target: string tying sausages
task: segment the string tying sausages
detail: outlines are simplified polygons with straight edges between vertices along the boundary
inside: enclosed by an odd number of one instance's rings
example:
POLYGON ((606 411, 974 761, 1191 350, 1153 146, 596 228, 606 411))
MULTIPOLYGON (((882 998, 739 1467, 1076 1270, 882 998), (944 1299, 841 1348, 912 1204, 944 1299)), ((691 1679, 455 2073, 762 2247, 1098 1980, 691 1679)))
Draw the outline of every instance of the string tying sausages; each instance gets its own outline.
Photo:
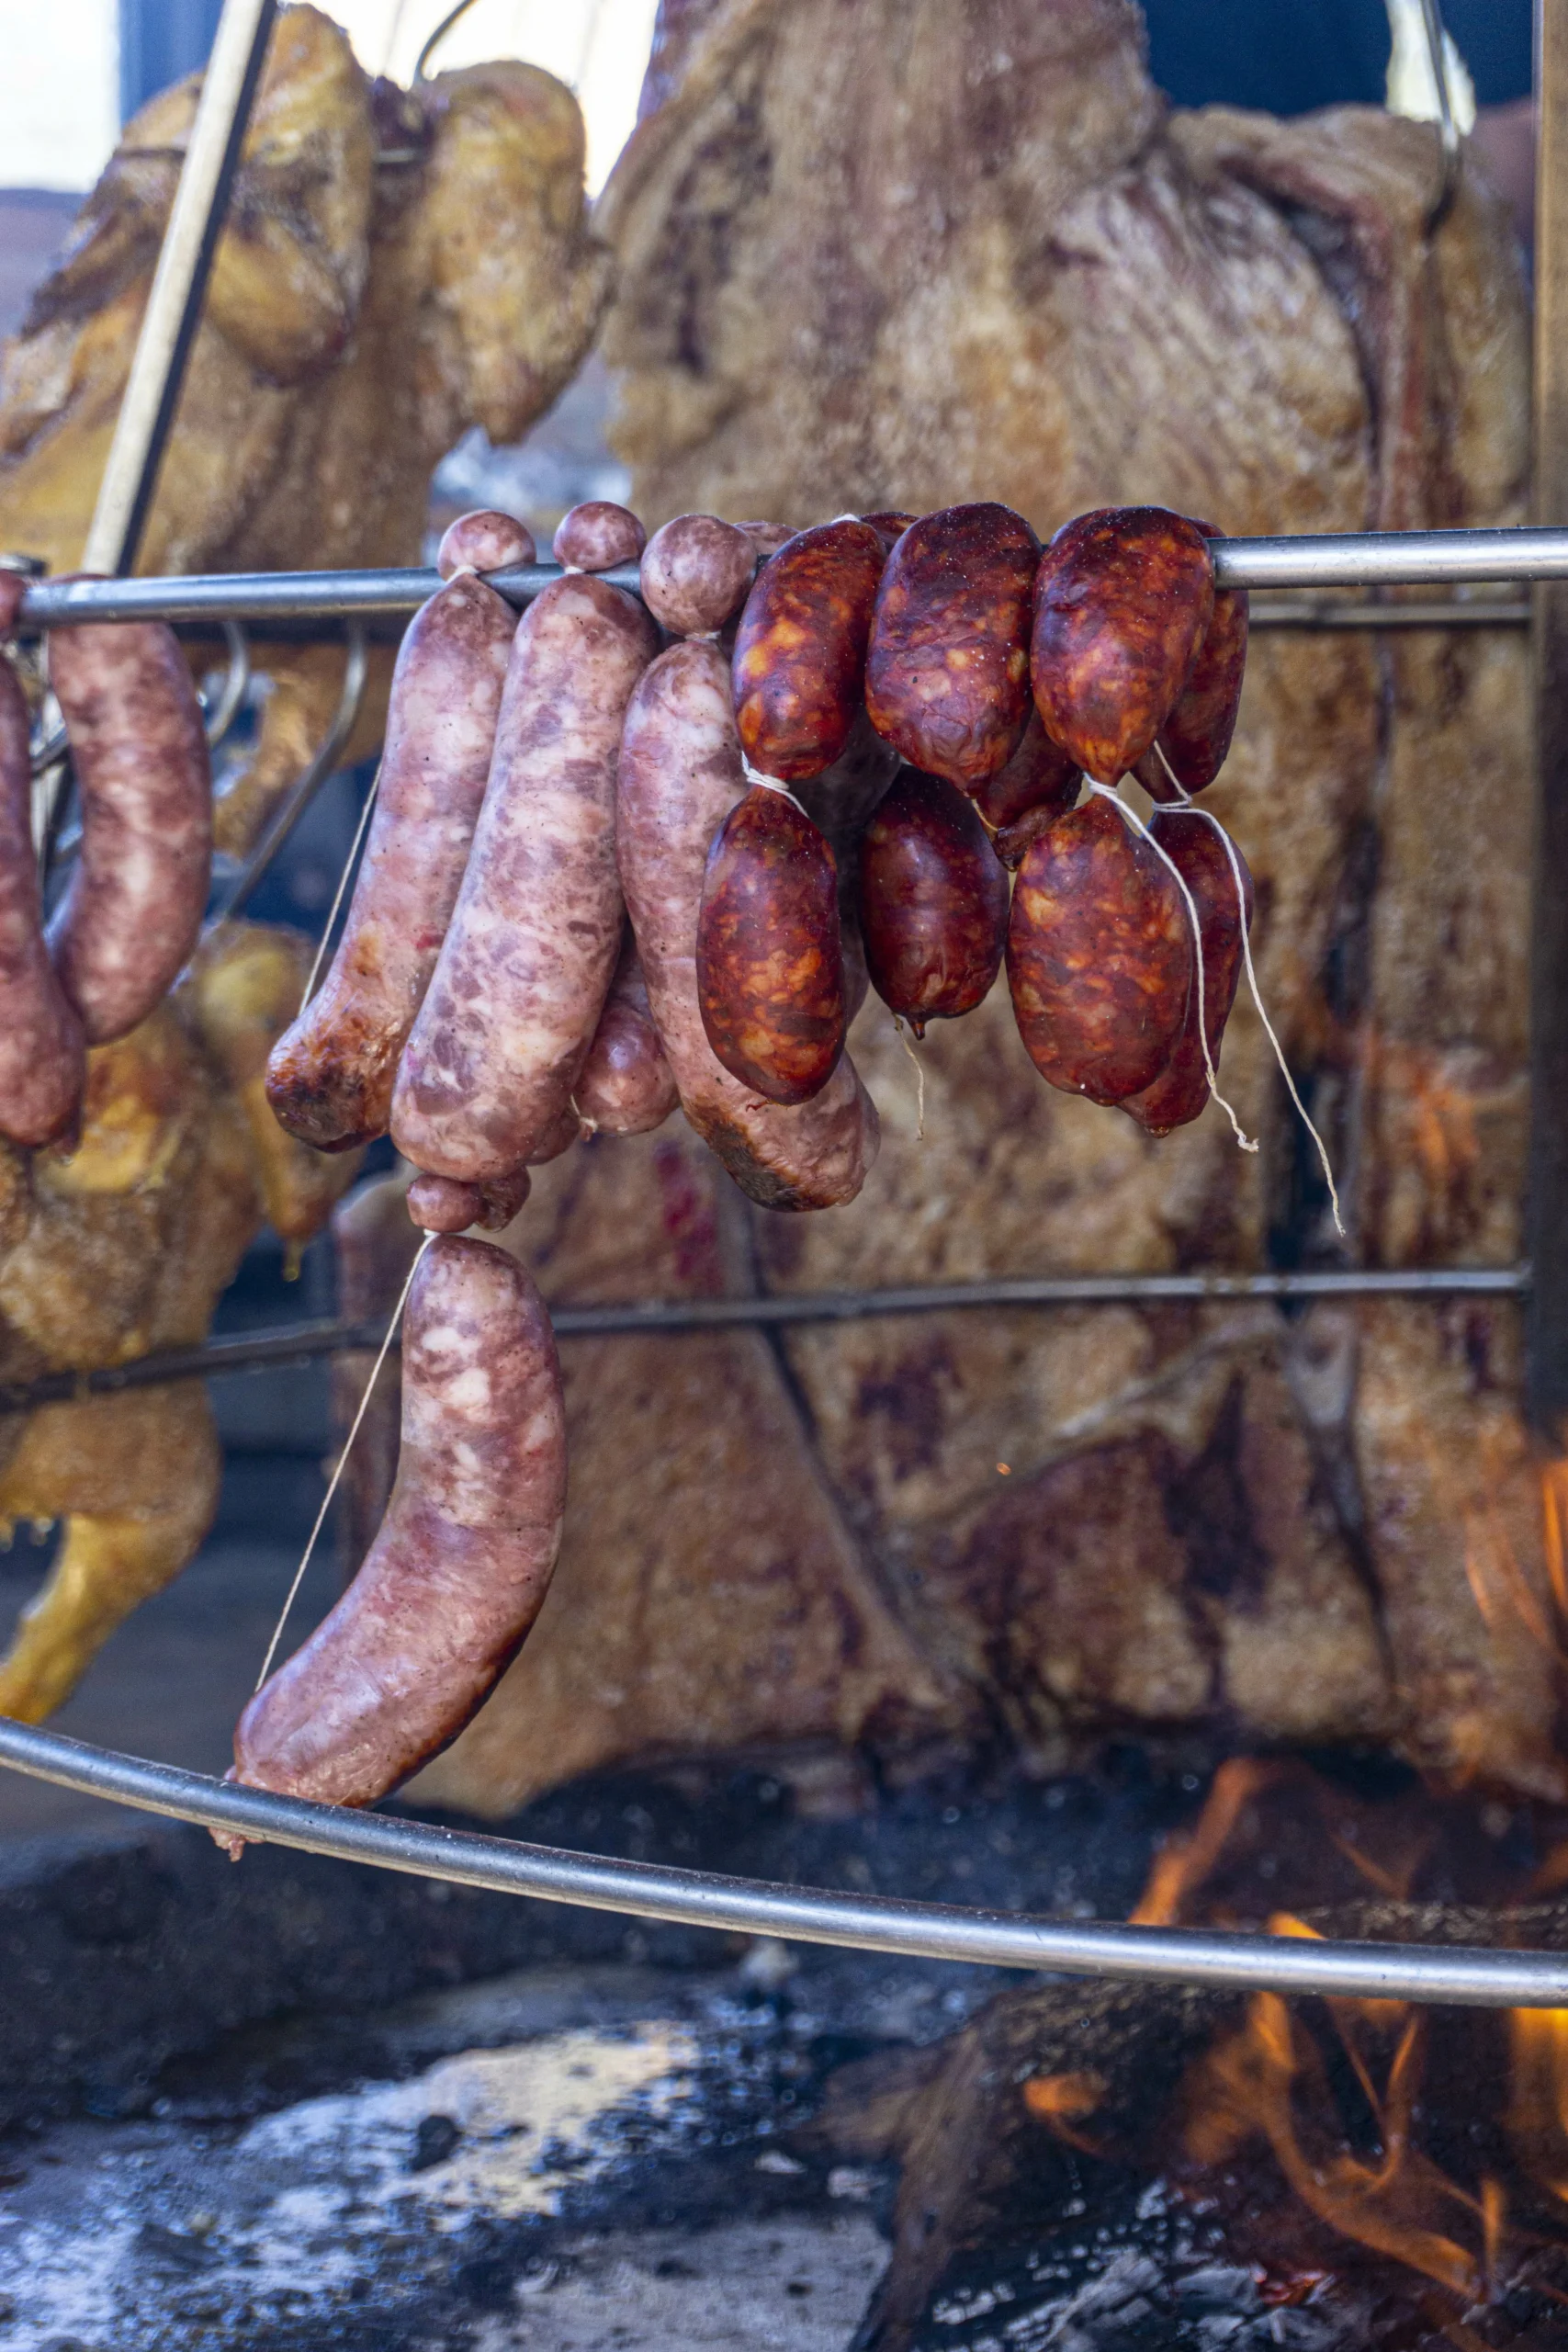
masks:
MULTIPOLYGON (((1168 779, 1179 797, 1174 806, 1182 813, 1201 816, 1214 829, 1224 850, 1237 893, 1244 965, 1251 997, 1293 1104, 1316 1149, 1329 1193, 1333 1219, 1337 1233, 1343 1238, 1346 1232, 1332 1167, 1324 1141, 1303 1102, 1277 1035, 1263 1002, 1253 961, 1246 913, 1244 888, 1234 844, 1227 831, 1212 811, 1197 804, 1178 780, 1158 741, 1154 747, 1168 779)), ((1200 989, 1201 985, 1201 956, 1200 952, 1200 989)))

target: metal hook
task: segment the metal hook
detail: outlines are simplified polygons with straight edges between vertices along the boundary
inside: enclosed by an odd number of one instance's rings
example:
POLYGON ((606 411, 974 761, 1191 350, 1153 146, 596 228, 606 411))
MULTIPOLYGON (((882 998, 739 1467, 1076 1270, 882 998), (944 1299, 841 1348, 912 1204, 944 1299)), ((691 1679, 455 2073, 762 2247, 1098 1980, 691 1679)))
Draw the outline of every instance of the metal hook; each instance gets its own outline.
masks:
POLYGON ((1442 158, 1441 180, 1437 197, 1425 223, 1429 235, 1442 224, 1457 194, 1462 162, 1462 141, 1453 109, 1447 65, 1447 39, 1439 0, 1421 0, 1421 10, 1438 108, 1438 121, 1442 158))
POLYGON ((367 634, 363 622, 350 621, 347 632, 347 656, 343 684, 335 715, 317 752, 259 841, 231 883, 212 920, 220 923, 232 917, 248 899, 291 834, 320 786, 335 770, 338 758, 355 723, 367 676, 367 634))
POLYGON ((474 0, 458 0, 457 4, 442 20, 425 41, 417 57, 410 87, 418 88, 426 79, 426 66, 433 53, 448 32, 474 4, 474 0))

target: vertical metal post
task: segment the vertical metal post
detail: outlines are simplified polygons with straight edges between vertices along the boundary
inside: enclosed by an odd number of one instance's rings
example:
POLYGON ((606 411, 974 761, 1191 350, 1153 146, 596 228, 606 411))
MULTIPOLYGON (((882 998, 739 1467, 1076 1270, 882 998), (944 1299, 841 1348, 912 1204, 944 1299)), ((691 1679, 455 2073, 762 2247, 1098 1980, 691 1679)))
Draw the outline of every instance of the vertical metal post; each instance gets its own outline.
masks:
MULTIPOLYGON (((1534 685, 1536 715, 1537 804, 1533 876, 1531 1022, 1531 1124, 1528 1243, 1535 1279, 1529 1318, 1529 1395, 1532 1419, 1541 1437, 1560 1449, 1568 1439, 1568 583, 1551 583, 1534 589, 1534 685)), ((1536 217, 1534 378, 1534 505, 1538 523, 1568 523, 1568 0, 1536 0, 1538 133, 1536 217)))
POLYGON ((159 468, 183 385, 185 368, 202 307, 212 260, 275 14, 276 0, 225 0, 83 558, 84 570, 112 574, 131 571, 157 483, 159 468))

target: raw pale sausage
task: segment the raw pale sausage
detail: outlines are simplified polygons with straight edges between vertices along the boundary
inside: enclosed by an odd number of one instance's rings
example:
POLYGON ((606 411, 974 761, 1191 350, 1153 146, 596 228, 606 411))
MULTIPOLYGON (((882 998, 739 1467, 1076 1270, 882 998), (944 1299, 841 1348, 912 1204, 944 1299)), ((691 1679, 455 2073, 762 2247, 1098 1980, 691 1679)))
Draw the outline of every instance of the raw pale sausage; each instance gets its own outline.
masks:
POLYGON ((716 832, 744 790, 727 660, 715 644, 694 640, 671 648, 645 673, 627 710, 619 778, 618 852, 622 879, 656 1022, 687 1116, 749 1197, 765 1206, 786 1210, 829 1207, 855 1198, 875 1157, 879 1137, 876 1113, 846 1053, 824 1090, 806 1105, 789 1107, 766 1102, 730 1075, 715 1057, 702 1024, 696 974, 697 922, 708 848, 716 832))
POLYGON ((86 1069, 82 1024, 62 990, 45 944, 37 854, 32 835, 29 714, 23 690, 7 660, 0 654, 0 1134, 16 1144, 36 1147, 54 1141, 72 1128, 82 1097, 86 1069))
POLYGON ((592 1129, 623 1136, 649 1132, 662 1125, 678 1104, 678 1091, 653 1019, 634 936, 628 925, 617 969, 573 1099, 584 1123, 592 1129))
POLYGON ((719 631, 743 603, 756 567, 759 553, 745 532, 710 514, 694 514, 678 516, 656 532, 642 555, 640 575, 642 595, 655 619, 667 630, 678 636, 710 635, 719 631))
POLYGON ((321 987, 272 1051, 266 1091, 276 1117, 289 1132, 323 1149, 344 1149, 387 1132, 399 1059, 426 990, 458 896, 489 771, 516 615, 491 588, 468 573, 445 586, 421 608, 403 639, 394 673, 377 802, 344 933, 321 987))
POLYGON ((446 529, 437 548, 435 567, 443 582, 452 581, 460 571, 470 571, 482 575, 534 563, 536 552, 534 536, 524 523, 500 510, 479 509, 459 515, 446 529))
POLYGON ((406 1200, 409 1216, 415 1225, 429 1232, 461 1233, 477 1225, 483 1230, 501 1231, 510 1225, 525 1202, 531 1186, 528 1172, 525 1169, 502 1182, 483 1187, 433 1174, 417 1175, 408 1188, 406 1200))
POLYGON ((559 1545, 567 1473, 562 1386, 549 1319, 529 1276, 513 1257, 486 1242, 445 1236, 431 1246, 410 1290, 402 1342, 402 1436, 395 1486, 379 1533, 353 1583, 325 1621, 247 1705, 236 1732, 234 1778, 245 1785, 312 1800, 362 1807, 387 1794, 451 1741, 471 1718, 520 1647, 543 1603, 559 1545))
POLYGON ((49 926, 50 949, 66 997, 80 1016, 88 1045, 112 1042, 137 1025, 161 1000, 197 944, 209 888, 212 844, 211 775, 203 720, 187 665, 171 628, 158 622, 85 624, 51 631, 48 642, 49 675, 64 719, 81 801, 82 845, 66 892, 49 926))
POLYGON ((571 508, 557 527, 551 547, 556 559, 566 569, 597 573, 638 561, 646 546, 646 534, 638 517, 625 506, 607 501, 589 501, 571 508))
POLYGON ((615 856, 616 759, 626 701, 657 646, 653 626, 634 597, 588 573, 554 580, 530 605, 513 640, 486 793, 458 900, 428 989, 401 1056, 390 1121, 397 1147, 422 1170, 482 1184, 538 1159, 542 1142, 563 1119, 594 1034, 620 949, 623 912, 615 856))

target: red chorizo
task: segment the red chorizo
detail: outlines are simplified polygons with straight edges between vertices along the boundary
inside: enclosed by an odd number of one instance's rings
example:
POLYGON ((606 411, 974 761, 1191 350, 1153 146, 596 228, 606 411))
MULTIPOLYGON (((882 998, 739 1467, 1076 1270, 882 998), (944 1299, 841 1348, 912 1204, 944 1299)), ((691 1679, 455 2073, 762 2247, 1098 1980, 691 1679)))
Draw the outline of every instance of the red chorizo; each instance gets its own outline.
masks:
POLYGON ((431 978, 460 888, 488 775, 516 615, 494 591, 470 573, 456 578, 423 605, 402 639, 393 677, 376 808, 344 933, 321 987, 274 1048, 268 1066, 266 1095, 285 1128, 321 1149, 344 1149, 388 1131, 397 1065, 431 978))
POLYGON ((490 1231, 502 1231, 514 1219, 528 1197, 531 1181, 525 1169, 499 1183, 484 1186, 468 1184, 442 1176, 421 1173, 412 1180, 406 1195, 407 1211, 413 1224, 429 1232, 461 1233, 476 1226, 490 1231))
POLYGON ((653 1019, 634 938, 628 926, 618 967, 573 1099, 584 1123, 592 1130, 621 1136, 647 1133, 661 1125, 677 1106, 678 1091, 653 1019))
POLYGON ((590 574, 556 579, 531 604, 513 640, 486 792, 459 897, 426 994, 403 1051, 393 1098, 391 1130, 399 1148, 421 1169, 473 1182, 492 1182, 537 1159, 545 1137, 564 1121, 609 988, 620 944, 623 911, 615 860, 615 769, 623 715, 633 687, 657 646, 653 626, 634 597, 590 574))
POLYGON ((772 1102, 791 1104, 808 1102, 826 1085, 842 1052, 845 1028, 845 991, 835 858, 822 832, 786 794, 759 784, 730 810, 708 851, 697 933, 696 972, 703 1026, 716 1057, 733 1076, 772 1102))
POLYGON ((82 1024, 62 990, 45 944, 37 854, 32 835, 29 714, 25 695, 8 661, 0 654, 0 1133, 16 1144, 37 1147, 56 1140, 72 1128, 82 1097, 86 1069, 82 1024))
POLYGON ((462 571, 470 571, 482 575, 535 563, 536 551, 534 537, 525 524, 500 510, 479 509, 460 515, 446 528, 437 548, 435 567, 443 582, 450 581, 462 571))
POLYGON ((639 560, 646 546, 646 534, 638 517, 625 506, 609 501, 588 501, 574 506, 563 518, 553 536, 552 549, 558 562, 567 569, 598 573, 639 560))
MULTIPOLYGON (((1166 763, 1185 793, 1197 794, 1213 782, 1223 765, 1234 736, 1244 681, 1249 627, 1249 598, 1245 591, 1216 591, 1212 616, 1182 689, 1157 736, 1157 751, 1149 752, 1137 765, 1138 777, 1157 802, 1177 798, 1166 763)), ((1195 520, 1194 526, 1207 540, 1221 536, 1211 524, 1195 520)))
POLYGON ((1213 563, 1202 534, 1188 519, 1158 506, 1098 509, 1063 526, 1040 560, 1030 666, 1034 699, 1048 733, 1086 775, 1112 786, 1147 752, 1181 692, 1213 614, 1213 563))
POLYGON ((1190 921, 1178 886, 1149 844, 1136 836, 1105 798, 1097 797, 1053 823, 1032 844, 1017 876, 1009 929, 1006 960, 1019 1032, 1036 1066, 1051 1084, 1102 1103, 1116 1103, 1151 1085, 1168 1062, 1185 1020, 1194 959, 1190 921))
POLYGON ((876 600, 865 673, 865 701, 873 724, 910 764, 973 792, 1008 764, 1024 732, 1029 708, 1028 635, 1031 594, 1040 544, 1026 520, 1002 504, 984 503, 951 507, 926 516, 904 531, 889 555, 876 600))
POLYGON ((842 753, 863 698, 863 674, 874 606, 886 559, 876 531, 852 517, 799 533, 762 566, 747 598, 735 646, 732 671, 737 718, 743 752, 758 771, 789 784, 823 774, 842 753))
POLYGON ((861 520, 875 531, 882 545, 885 555, 890 552, 898 539, 919 518, 912 514, 897 510, 882 510, 861 516, 861 520))
POLYGON ((197 944, 210 884, 212 802, 209 749, 189 670, 172 630, 160 622, 79 625, 49 635, 49 675, 65 723, 81 802, 82 843, 66 893, 49 927, 50 947, 62 989, 80 1017, 88 1045, 112 1042, 137 1025, 161 1000, 197 944))
MULTIPOLYGON (((1180 873, 1196 909, 1203 962, 1203 1023, 1212 1063, 1218 1069, 1223 1038, 1243 966, 1243 922, 1249 932, 1253 909, 1252 879, 1239 849, 1235 853, 1242 885, 1241 903, 1224 841, 1206 815, 1158 810, 1151 822, 1150 833, 1180 873)), ((1208 1102, 1210 1089, 1200 1034, 1198 989, 1190 989, 1186 1019, 1165 1069, 1148 1088, 1118 1104, 1152 1136, 1160 1136, 1197 1118, 1208 1102)))
POLYGON ((321 1802, 364 1806, 384 1796, 451 1741, 473 1716, 523 1643, 545 1598, 558 1548, 567 1485, 562 1385, 549 1319, 529 1276, 513 1257, 484 1241, 445 1237, 431 1245, 410 1292, 403 1333, 401 1444, 394 1489, 378 1535, 352 1585, 317 1631, 250 1702, 236 1730, 234 1777, 243 1784, 321 1802))
POLYGON ((711 635, 720 630, 744 602, 757 565, 757 551, 747 534, 715 516, 694 513, 677 517, 656 532, 644 551, 640 570, 641 592, 650 613, 664 628, 677 636, 711 635))
POLYGON ((765 1101, 726 1070, 714 1054, 702 1023, 696 973, 696 933, 706 858, 713 836, 744 789, 727 661, 716 644, 696 640, 671 647, 645 673, 628 708, 621 752, 617 843, 621 875, 654 1016, 687 1116, 749 1197, 766 1207, 800 1210, 841 1204, 857 1194, 875 1157, 879 1136, 876 1114, 846 1053, 819 1095, 793 1108, 765 1101))
POLYGON ((1009 905, 1009 887, 973 804, 946 781, 904 767, 871 818, 861 844, 859 922, 871 981, 885 1002, 921 1036, 928 1020, 958 1018, 981 1003, 995 981, 1005 946, 1009 905))
POLYGON ((1032 707, 1021 741, 1009 763, 975 794, 976 804, 986 824, 998 832, 1015 825, 1030 812, 1044 809, 1052 815, 1065 813, 1077 798, 1082 776, 1076 763, 1048 736, 1037 711, 1032 707))

